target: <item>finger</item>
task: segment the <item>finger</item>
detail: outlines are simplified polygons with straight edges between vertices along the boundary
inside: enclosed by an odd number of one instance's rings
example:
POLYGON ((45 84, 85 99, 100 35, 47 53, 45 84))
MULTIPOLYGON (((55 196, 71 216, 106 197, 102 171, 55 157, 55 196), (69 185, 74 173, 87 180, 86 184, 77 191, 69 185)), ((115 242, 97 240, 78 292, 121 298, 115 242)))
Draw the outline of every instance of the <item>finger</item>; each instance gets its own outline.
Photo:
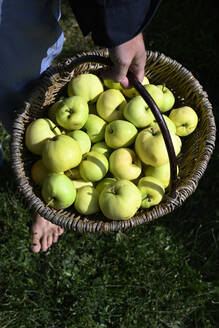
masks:
POLYGON ((123 86, 122 87, 126 89, 131 88, 133 87, 128 78, 126 77, 119 83, 123 86))
POLYGON ((113 66, 109 69, 102 72, 101 71, 101 75, 102 79, 110 79, 116 82, 120 82, 123 81, 126 77, 127 72, 128 70, 128 66, 126 67, 122 65, 115 65, 117 66, 113 66))
POLYGON ((140 82, 142 82, 144 78, 145 72, 146 58, 146 54, 144 51, 141 55, 134 57, 134 58, 129 68, 129 69, 136 77, 140 82))

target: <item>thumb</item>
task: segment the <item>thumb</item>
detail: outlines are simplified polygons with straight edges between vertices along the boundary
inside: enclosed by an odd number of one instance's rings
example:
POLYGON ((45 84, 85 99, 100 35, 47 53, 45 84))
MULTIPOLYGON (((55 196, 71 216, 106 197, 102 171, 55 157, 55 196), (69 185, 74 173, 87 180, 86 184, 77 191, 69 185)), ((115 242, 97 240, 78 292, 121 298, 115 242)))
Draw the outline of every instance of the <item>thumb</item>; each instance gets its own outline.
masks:
POLYGON ((129 65, 120 65, 116 64, 118 65, 114 65, 108 69, 101 72, 101 77, 104 79, 110 79, 116 82, 121 82, 125 79, 127 79, 126 77, 128 70, 129 65))

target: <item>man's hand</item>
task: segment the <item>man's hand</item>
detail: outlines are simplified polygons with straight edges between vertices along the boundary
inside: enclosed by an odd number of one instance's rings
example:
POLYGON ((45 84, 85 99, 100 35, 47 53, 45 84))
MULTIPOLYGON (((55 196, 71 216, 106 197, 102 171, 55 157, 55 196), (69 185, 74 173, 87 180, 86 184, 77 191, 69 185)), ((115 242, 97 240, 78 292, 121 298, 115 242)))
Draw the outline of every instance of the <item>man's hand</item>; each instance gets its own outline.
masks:
POLYGON ((109 54, 110 58, 114 65, 111 69, 104 72, 102 77, 105 79, 111 79, 116 82, 120 82, 124 88, 129 88, 132 86, 129 82, 127 77, 126 77, 128 70, 132 71, 136 76, 141 83, 144 77, 144 71, 146 60, 146 52, 143 37, 141 32, 134 38, 118 46, 109 49, 109 54))

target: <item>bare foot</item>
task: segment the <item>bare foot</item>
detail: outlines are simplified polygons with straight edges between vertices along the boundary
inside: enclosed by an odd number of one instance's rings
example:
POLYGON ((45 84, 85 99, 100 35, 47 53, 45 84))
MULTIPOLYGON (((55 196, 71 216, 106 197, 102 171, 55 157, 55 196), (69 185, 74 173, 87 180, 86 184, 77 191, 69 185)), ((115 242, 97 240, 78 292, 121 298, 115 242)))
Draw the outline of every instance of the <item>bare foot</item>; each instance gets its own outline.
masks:
POLYGON ((41 250, 45 253, 52 244, 57 242, 59 237, 64 231, 64 229, 50 222, 42 217, 38 214, 36 214, 34 218, 34 221, 31 230, 31 247, 30 247, 32 252, 37 253, 41 250))

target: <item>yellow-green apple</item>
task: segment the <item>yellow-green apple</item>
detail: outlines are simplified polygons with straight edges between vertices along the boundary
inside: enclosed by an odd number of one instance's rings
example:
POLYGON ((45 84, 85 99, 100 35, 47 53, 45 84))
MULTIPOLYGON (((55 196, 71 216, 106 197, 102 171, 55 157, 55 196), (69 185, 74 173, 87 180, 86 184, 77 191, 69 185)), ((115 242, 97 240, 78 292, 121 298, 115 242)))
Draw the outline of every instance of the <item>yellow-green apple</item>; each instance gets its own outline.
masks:
POLYGON ((77 192, 76 198, 74 204, 75 209, 81 214, 84 215, 91 215, 96 213, 99 212, 100 208, 99 207, 99 194, 95 188, 96 187, 90 186, 85 186, 78 189, 77 192))
POLYGON ((75 167, 78 166, 82 158, 82 154, 81 149, 77 141, 69 136, 65 135, 60 135, 50 139, 45 142, 42 153, 42 159, 44 164, 51 172, 56 173, 63 172, 75 167))
MULTIPOLYGON (((125 96, 130 99, 140 94, 139 93, 134 87, 131 88, 127 88, 129 89, 122 88, 122 91, 125 96)), ((142 83, 144 86, 150 83, 149 82, 149 81, 147 77, 145 75, 142 82, 142 83)))
POLYGON ((140 174, 141 174, 142 168, 141 162, 133 150, 129 148, 122 148, 122 147, 113 151, 109 158, 109 169, 112 175, 118 179, 122 179, 131 180, 137 179, 140 174))
POLYGON ((105 131, 105 141, 107 145, 111 148, 116 149, 122 147, 127 147, 133 144, 138 133, 138 131, 136 127, 131 122, 124 120, 115 120, 107 124, 105 131))
POLYGON ((118 180, 114 177, 106 177, 104 178, 97 183, 96 188, 96 189, 98 192, 100 194, 104 188, 108 185, 113 183, 114 182, 118 180))
POLYGON ((163 93, 156 85, 152 84, 147 84, 144 86, 146 90, 151 96, 160 110, 161 106, 162 108, 163 100, 163 93))
POLYGON ((93 182, 89 181, 86 181, 82 179, 77 179, 79 180, 72 180, 73 183, 76 189, 77 190, 85 186, 93 186, 93 182))
POLYGON ((150 176, 148 176, 140 179, 137 186, 141 193, 142 200, 141 203, 141 207, 144 208, 149 208, 160 203, 162 199, 165 192, 165 190, 163 184, 159 180, 154 177, 150 176))
POLYGON ((105 187, 100 194, 99 198, 99 202, 100 208, 104 215, 108 218, 114 220, 126 220, 134 216, 140 207, 141 203, 141 193, 135 184, 128 180, 121 179, 105 187))
POLYGON ((121 92, 122 88, 122 87, 120 83, 118 82, 116 82, 111 79, 103 79, 104 86, 108 89, 113 89, 120 90, 121 92))
POLYGON ((44 181, 42 187, 41 192, 43 200, 45 201, 47 205, 56 209, 64 209, 70 206, 74 203, 76 196, 76 189, 74 185, 71 180, 65 174, 61 173, 52 173, 54 174, 49 174, 44 181))
POLYGON ((49 174, 49 171, 43 163, 42 159, 38 159, 40 160, 35 161, 31 168, 31 176, 36 185, 42 186, 43 182, 48 174, 49 174))
POLYGON ((104 155, 108 158, 109 158, 110 154, 111 154, 113 149, 108 146, 105 142, 106 141, 99 141, 101 142, 94 143, 91 148, 92 151, 96 151, 103 154, 104 155))
POLYGON ((160 84, 156 86, 163 92, 163 100, 162 104, 159 108, 162 113, 166 112, 172 109, 174 105, 175 101, 175 97, 172 91, 167 87, 164 85, 160 84))
POLYGON ((117 119, 122 119, 123 117, 123 111, 124 107, 127 103, 124 96, 123 95, 119 90, 113 89, 108 89, 101 93, 97 100, 96 106, 98 115, 105 120, 105 121, 110 122, 117 119))
MULTIPOLYGON (((166 115, 164 114, 162 114, 163 119, 164 119, 167 126, 168 130, 174 133, 176 133, 176 127, 172 120, 166 115)), ((149 127, 154 128, 159 128, 159 124, 157 122, 155 118, 154 119, 150 124, 149 127)))
POLYGON ((75 95, 83 97, 87 102, 95 102, 100 94, 104 91, 103 83, 101 81, 99 77, 94 74, 88 73, 84 74, 81 74, 73 78, 68 84, 68 86, 67 91, 69 96, 71 96, 75 95))
POLYGON ((79 167, 80 174, 82 178, 86 181, 90 181, 95 182, 100 180, 104 178, 104 177, 108 171, 109 166, 107 158, 102 154, 94 151, 90 151, 84 155, 80 164, 79 167))
POLYGON ((37 155, 42 155, 42 151, 44 144, 47 139, 55 137, 57 135, 61 135, 61 131, 60 130, 50 119, 44 118, 38 118, 30 123, 27 127, 25 133, 25 144, 29 151, 37 155))
POLYGON ((143 128, 147 126, 154 120, 154 116, 150 108, 149 108, 147 104, 141 96, 135 96, 125 105, 123 113, 124 117, 138 128, 143 128))
POLYGON ((90 138, 86 132, 81 130, 74 130, 67 133, 67 135, 71 137, 75 140, 77 141, 80 146, 82 154, 82 155, 90 151, 91 147, 91 142, 90 138))
POLYGON ((190 134, 196 129, 198 122, 198 116, 194 109, 188 106, 183 106, 178 108, 172 109, 169 115, 169 117, 174 123, 176 127, 176 134, 181 137, 186 136, 190 134))
MULTIPOLYGON (((169 186, 170 180, 170 164, 168 161, 167 163, 161 166, 157 167, 150 166, 146 166, 145 171, 144 169, 145 176, 151 176, 157 179, 163 184, 164 188, 166 188, 169 186)), ((179 171, 179 169, 177 165, 177 174, 179 171)))
POLYGON ((89 110, 88 105, 86 101, 83 97, 79 96, 71 96, 73 97, 68 97, 62 100, 62 101, 56 109, 56 120, 59 125, 68 130, 72 130, 81 129, 86 122, 88 118, 89 110))
MULTIPOLYGON (((153 166, 157 167, 166 164, 169 160, 169 158, 166 146, 161 130, 157 127, 158 128, 146 128, 138 133, 135 143, 135 149, 136 153, 140 159, 144 164, 153 166)), ((170 137, 171 137, 176 156, 180 153, 182 143, 180 137, 170 131, 170 137)))
POLYGON ((79 179, 81 178, 79 170, 79 166, 72 168, 64 172, 71 180, 79 179))
POLYGON ((107 124, 104 120, 97 115, 93 114, 89 114, 88 117, 88 118, 84 126, 83 125, 83 129, 88 135, 90 137, 91 143, 94 143, 105 140, 104 139, 105 133, 105 129, 107 124))

